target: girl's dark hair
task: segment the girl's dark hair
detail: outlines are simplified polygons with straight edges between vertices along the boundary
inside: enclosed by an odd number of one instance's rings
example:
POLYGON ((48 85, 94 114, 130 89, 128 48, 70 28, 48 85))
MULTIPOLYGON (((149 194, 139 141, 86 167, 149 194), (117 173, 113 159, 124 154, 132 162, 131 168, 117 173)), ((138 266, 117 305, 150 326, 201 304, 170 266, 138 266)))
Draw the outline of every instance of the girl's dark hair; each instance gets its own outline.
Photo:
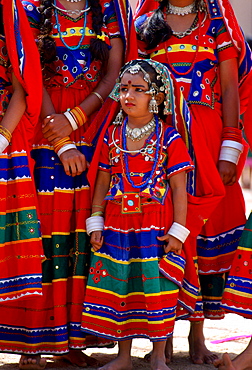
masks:
MULTIPOLYGON (((55 42, 50 35, 52 28, 52 21, 51 23, 53 5, 52 7, 53 0, 41 0, 39 10, 41 14, 40 31, 40 35, 38 37, 38 46, 41 56, 42 64, 49 63, 55 60, 56 56, 56 47, 55 42)), ((102 34, 101 30, 103 23, 103 18, 102 9, 99 0, 90 0, 90 10, 92 13, 92 26, 97 36, 102 34)), ((105 62, 108 58, 108 47, 106 43, 100 39, 94 38, 96 39, 91 39, 90 48, 92 59, 98 59, 105 62)))
MULTIPOLYGON (((164 9, 169 7, 169 0, 163 0, 159 2, 159 6, 153 13, 142 25, 139 30, 139 38, 145 42, 147 46, 146 49, 148 50, 156 47, 158 44, 167 40, 172 36, 172 31, 170 26, 169 26, 164 18, 164 9)), ((195 4, 197 10, 201 1, 201 0, 195 0, 195 4)))

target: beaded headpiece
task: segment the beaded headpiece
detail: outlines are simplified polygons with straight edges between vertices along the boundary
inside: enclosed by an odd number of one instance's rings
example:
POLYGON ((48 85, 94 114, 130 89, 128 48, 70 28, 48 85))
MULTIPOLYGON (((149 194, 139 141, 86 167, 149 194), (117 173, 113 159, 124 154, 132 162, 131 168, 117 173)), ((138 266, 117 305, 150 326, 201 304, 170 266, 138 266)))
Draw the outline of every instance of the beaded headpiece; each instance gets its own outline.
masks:
POLYGON ((116 83, 109 97, 118 102, 120 95, 120 85, 122 77, 125 73, 136 74, 142 71, 143 75, 143 79, 148 83, 149 89, 146 93, 148 93, 154 96, 160 92, 161 92, 165 95, 164 102, 164 108, 163 115, 174 114, 173 89, 173 85, 171 80, 170 73, 167 68, 162 64, 158 62, 154 61, 150 59, 138 59, 129 62, 122 68, 116 83), (151 80, 149 73, 145 69, 143 64, 147 63, 153 68, 156 73, 156 79, 161 81, 162 84, 159 88, 156 83, 151 80))

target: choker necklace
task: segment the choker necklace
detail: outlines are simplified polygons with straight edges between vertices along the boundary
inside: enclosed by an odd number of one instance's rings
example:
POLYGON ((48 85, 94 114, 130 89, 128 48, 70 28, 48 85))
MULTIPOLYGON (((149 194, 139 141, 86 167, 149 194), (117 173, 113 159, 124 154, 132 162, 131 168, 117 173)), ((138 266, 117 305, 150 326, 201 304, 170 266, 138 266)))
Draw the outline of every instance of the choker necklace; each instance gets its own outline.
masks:
POLYGON ((155 127, 155 120, 153 116, 152 120, 142 127, 140 128, 137 127, 132 129, 132 128, 129 127, 128 122, 126 125, 126 136, 129 138, 133 141, 140 141, 144 136, 148 135, 154 131, 155 127))
POLYGON ((54 8, 63 13, 65 13, 70 16, 75 16, 73 15, 79 16, 86 12, 90 10, 90 7, 87 8, 83 10, 77 10, 79 9, 73 10, 62 9, 58 7, 54 4, 52 4, 54 8))
POLYGON ((76 3, 81 1, 83 0, 65 0, 72 3, 76 2, 76 3))
POLYGON ((195 2, 193 2, 193 3, 187 6, 183 7, 178 7, 171 4, 169 4, 169 6, 167 10, 167 14, 172 14, 177 15, 184 16, 188 14, 194 13, 195 11, 195 2))

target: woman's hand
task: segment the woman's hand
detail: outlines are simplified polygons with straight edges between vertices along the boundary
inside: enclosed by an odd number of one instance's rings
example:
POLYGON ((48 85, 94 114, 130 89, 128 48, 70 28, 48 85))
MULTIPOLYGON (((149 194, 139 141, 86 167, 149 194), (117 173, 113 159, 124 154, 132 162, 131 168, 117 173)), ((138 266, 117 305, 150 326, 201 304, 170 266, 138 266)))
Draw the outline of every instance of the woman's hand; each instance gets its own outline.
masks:
POLYGON ((51 142, 55 142, 71 134, 73 130, 71 125, 69 121, 64 115, 65 114, 55 114, 55 113, 46 117, 42 126, 42 131, 45 138, 51 142))
POLYGON ((165 235, 160 237, 157 237, 158 240, 167 242, 167 244, 164 248, 164 250, 166 254, 169 252, 173 252, 180 255, 182 250, 182 242, 176 238, 168 234, 165 235))
POLYGON ((85 156, 78 150, 76 149, 70 149, 60 154, 60 159, 64 167, 65 173, 70 176, 75 177, 75 176, 79 175, 86 170, 87 164, 85 156))
POLYGON ((237 167, 234 163, 226 161, 220 160, 218 163, 218 170, 219 172, 224 185, 228 185, 229 186, 233 185, 236 181, 236 175, 237 177, 236 171, 237 167))
POLYGON ((102 233, 101 231, 94 231, 93 233, 92 231, 90 242, 94 250, 95 251, 99 250, 102 246, 103 242, 103 238, 102 233))

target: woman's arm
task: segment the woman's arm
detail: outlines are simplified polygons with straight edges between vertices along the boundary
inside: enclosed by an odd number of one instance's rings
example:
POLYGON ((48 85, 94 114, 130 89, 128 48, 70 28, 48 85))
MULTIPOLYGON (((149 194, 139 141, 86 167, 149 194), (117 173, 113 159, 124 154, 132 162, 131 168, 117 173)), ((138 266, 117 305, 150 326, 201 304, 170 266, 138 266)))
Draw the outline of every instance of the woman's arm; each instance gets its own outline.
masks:
MULTIPOLYGON (((185 227, 186 222, 187 210, 187 203, 186 180, 186 171, 181 172, 174 175, 170 178, 170 186, 172 191, 173 211, 174 214, 173 221, 185 227)), ((172 236, 167 233, 167 234, 161 237, 158 237, 159 240, 168 242, 165 248, 165 253, 172 251, 180 255, 182 248, 182 242, 178 239, 172 236)))
POLYGON ((26 109, 26 104, 25 93, 22 86, 13 73, 12 74, 12 78, 13 94, 11 98, 7 109, 3 118, 1 122, 1 125, 8 129, 11 133, 12 133, 18 124, 24 113, 26 109))
MULTIPOLYGON (((96 183, 95 188, 94 196, 92 206, 92 214, 96 212, 101 212, 99 211, 103 210, 103 205, 104 199, 108 191, 110 183, 110 179, 111 177, 110 173, 103 171, 99 171, 98 174, 96 183)), ((93 233, 92 231, 90 243, 92 244, 94 250, 96 251, 100 249, 103 243, 102 231, 94 231, 93 233)))
MULTIPOLYGON (((121 67, 123 62, 123 43, 120 38, 111 39, 111 48, 109 51, 109 56, 106 73, 95 89, 96 92, 105 100, 111 91, 114 85, 119 73, 121 67)), ((50 118, 45 118, 44 122, 43 133, 45 138, 52 142, 58 140, 71 134, 72 128, 67 118, 62 114, 50 114, 50 118)), ((88 116, 98 110, 101 106, 101 102, 99 98, 94 94, 90 94, 80 105, 88 116)), ((43 117, 45 117, 49 114, 47 114, 43 117)))
MULTIPOLYGON (((238 63, 237 58, 234 58, 221 62, 219 67, 220 77, 222 96, 222 101, 223 127, 232 127, 237 128, 239 127, 240 109, 239 103, 238 80, 238 63)), ((231 162, 221 160, 218 164, 218 169, 224 185, 233 185, 236 180, 236 165, 231 162)))

